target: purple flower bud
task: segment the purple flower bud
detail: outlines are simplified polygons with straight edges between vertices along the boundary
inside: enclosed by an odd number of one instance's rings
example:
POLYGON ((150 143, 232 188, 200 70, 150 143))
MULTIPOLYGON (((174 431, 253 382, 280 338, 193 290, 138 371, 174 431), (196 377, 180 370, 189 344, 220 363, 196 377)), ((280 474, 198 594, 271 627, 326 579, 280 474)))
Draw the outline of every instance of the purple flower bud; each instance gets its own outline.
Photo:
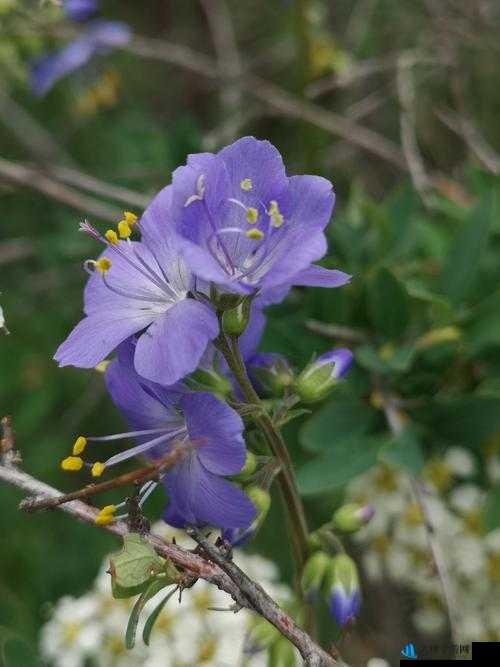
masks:
POLYGON ((262 392, 272 396, 281 397, 285 389, 293 384, 294 377, 293 372, 287 360, 283 355, 275 353, 257 353, 250 358, 247 365, 251 378, 255 384, 262 392))
POLYGON ((332 524, 334 528, 342 532, 351 533, 358 531, 363 526, 367 524, 373 517, 375 513, 375 508, 371 505, 364 505, 364 506, 354 503, 349 503, 339 508, 333 515, 332 524))
POLYGON ((307 600, 313 602, 321 588, 331 563, 331 558, 323 551, 317 551, 309 557, 304 566, 301 579, 301 585, 307 600))
POLYGON ((337 348, 320 356, 306 367, 299 376, 295 384, 296 391, 304 402, 313 402, 321 399, 337 384, 338 380, 345 376, 352 364, 353 356, 349 349, 341 348, 337 348))
POLYGON ((353 560, 345 554, 340 554, 333 559, 331 563, 331 584, 329 604, 331 614, 341 628, 354 619, 358 615, 361 600, 359 583, 359 579, 356 566, 353 560))

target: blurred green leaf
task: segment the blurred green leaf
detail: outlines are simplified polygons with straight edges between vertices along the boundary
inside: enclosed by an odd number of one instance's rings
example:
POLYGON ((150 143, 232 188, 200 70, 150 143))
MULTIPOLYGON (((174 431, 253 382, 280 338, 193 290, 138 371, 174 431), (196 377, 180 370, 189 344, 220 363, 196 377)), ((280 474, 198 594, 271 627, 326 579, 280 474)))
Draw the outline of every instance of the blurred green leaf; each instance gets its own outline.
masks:
POLYGON ((479 272, 481 256, 487 242, 492 222, 494 207, 492 194, 488 194, 477 207, 473 209, 463 224, 457 230, 456 237, 450 248, 447 260, 442 270, 441 284, 444 294, 448 295, 454 304, 460 303, 468 294, 479 272))
POLYGON ((409 309, 408 296, 403 284, 386 268, 380 267, 368 284, 367 305, 370 318, 376 331, 390 338, 397 338, 404 332, 408 324, 409 316, 409 309))
POLYGON ((306 423, 300 430, 299 439, 304 448, 312 452, 328 451, 340 441, 364 434, 373 426, 377 417, 377 412, 367 404, 359 400, 341 400, 335 399, 325 405, 312 417, 306 423))
POLYGON ((137 629, 140 616, 147 602, 170 582, 164 579, 154 578, 150 583, 137 600, 131 612, 126 630, 125 641, 126 648, 130 650, 134 648, 137 629))
POLYGON ((490 490, 487 496, 484 509, 483 522, 484 520, 484 527, 488 533, 500 527, 500 484, 498 484, 490 490))
POLYGON ((299 469, 297 478, 300 494, 305 495, 313 495, 332 491, 341 487, 357 476, 369 469, 376 463, 378 452, 384 441, 380 439, 360 436, 339 441, 332 447, 330 451, 319 456, 306 464, 299 469))
POLYGON ((379 460, 392 465, 403 468, 414 475, 418 475, 421 471, 425 462, 422 447, 418 436, 415 430, 412 426, 406 426, 400 434, 381 448, 379 454, 379 460))

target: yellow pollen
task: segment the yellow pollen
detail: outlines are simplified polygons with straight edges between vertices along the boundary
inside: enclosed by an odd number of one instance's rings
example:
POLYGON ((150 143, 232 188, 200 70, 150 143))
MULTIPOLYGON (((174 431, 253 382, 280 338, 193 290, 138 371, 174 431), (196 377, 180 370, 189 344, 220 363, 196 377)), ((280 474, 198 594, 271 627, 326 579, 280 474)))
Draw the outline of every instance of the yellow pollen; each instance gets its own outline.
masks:
POLYGON ((275 214, 279 213, 279 208, 278 204, 276 200, 271 200, 269 205, 268 214, 271 216, 275 214))
POLYGON ((264 233, 258 229, 253 228, 245 232, 245 236, 250 239, 253 240, 260 240, 264 237, 264 233))
POLYGON ((118 242, 118 237, 115 231, 111 229, 108 229, 105 233, 105 237, 108 242, 112 245, 116 245, 118 242))
POLYGON ((72 452, 75 457, 79 456, 84 450, 86 446, 87 442, 86 438, 82 436, 79 436, 75 441, 72 452))
POLYGON ((61 461, 61 466, 62 470, 67 471, 78 471, 82 469, 83 465, 83 461, 80 457, 76 456, 69 456, 61 461))
POLYGON ((126 220, 122 220, 118 223, 117 227, 118 229, 118 233, 121 239, 126 239, 130 237, 132 233, 132 230, 129 224, 126 220))
POLYGON ((102 257, 104 258, 101 258, 95 262, 95 268, 104 275, 111 267, 111 262, 108 258, 102 257))
POLYGON ((257 222, 258 218, 258 213, 257 209, 253 207, 250 207, 246 209, 246 219, 247 223, 251 224, 255 224, 257 222))
POLYGON ((277 228, 281 227, 282 226, 284 222, 284 218, 282 214, 278 213, 275 213, 271 215, 271 226, 277 228))
POLYGON ((103 526, 108 525, 114 521, 114 513, 116 509, 114 505, 109 505, 101 509, 97 515, 94 520, 96 525, 103 526))
POLYGON ((92 465, 91 472, 92 476, 95 477, 100 477, 103 473, 105 469, 105 465, 101 462, 96 462, 92 465))
POLYGON ((131 226, 132 226, 136 223, 138 219, 137 215, 129 211, 124 211, 124 219, 127 224, 131 226))
POLYGON ((252 190, 253 186, 252 181, 250 178, 244 178, 240 183, 240 188, 245 191, 249 191, 252 190))

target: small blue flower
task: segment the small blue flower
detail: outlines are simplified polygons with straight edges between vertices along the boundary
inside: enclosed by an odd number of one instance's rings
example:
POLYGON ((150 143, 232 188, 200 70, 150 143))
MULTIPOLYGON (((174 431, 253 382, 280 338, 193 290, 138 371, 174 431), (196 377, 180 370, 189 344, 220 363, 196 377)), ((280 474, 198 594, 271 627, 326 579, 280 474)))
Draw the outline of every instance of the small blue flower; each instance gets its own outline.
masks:
POLYGON ((349 349, 343 348, 336 348, 321 355, 307 366, 298 377, 294 387, 303 401, 308 402, 312 402, 323 399, 327 394, 349 370, 353 360, 353 356, 349 349))
POLYGON ((77 22, 85 21, 96 13, 99 5, 98 0, 63 0, 63 9, 66 16, 71 20, 77 22))
POLYGON ((329 602, 330 612, 338 625, 342 627, 351 621, 355 619, 359 612, 361 601, 359 579, 356 566, 353 560, 345 554, 339 554, 332 559, 331 566, 331 572, 330 577, 331 585, 329 602))
POLYGON ((113 21, 103 21, 99 20, 91 22, 82 34, 58 52, 42 57, 33 63, 31 70, 30 89, 37 96, 43 96, 53 87, 55 83, 69 74, 83 67, 94 57, 105 55, 115 48, 125 45, 130 40, 131 34, 130 28, 124 23, 113 21))

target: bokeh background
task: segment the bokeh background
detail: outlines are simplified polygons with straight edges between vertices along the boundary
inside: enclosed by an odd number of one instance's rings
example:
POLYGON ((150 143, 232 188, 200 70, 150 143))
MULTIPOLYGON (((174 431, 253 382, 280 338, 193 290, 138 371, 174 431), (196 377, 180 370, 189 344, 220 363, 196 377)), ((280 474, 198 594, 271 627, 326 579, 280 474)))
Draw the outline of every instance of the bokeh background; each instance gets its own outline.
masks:
MULTIPOLYGON (((318 173, 333 181, 338 198, 325 265, 353 273, 353 282, 341 290, 295 290, 283 305, 271 311, 262 349, 283 352, 299 370, 314 355, 339 344, 353 348, 356 363, 349 377, 331 398, 287 426, 286 434, 313 529, 325 521, 345 497, 374 501, 379 513, 373 526, 350 544, 363 572, 364 607, 357 625, 341 638, 321 604, 319 612, 324 643, 336 640, 350 664, 361 665, 374 655, 395 662, 406 641, 449 646, 451 639, 442 592, 430 561, 421 512, 412 494, 418 484, 440 529, 456 612, 455 642, 500 640, 500 485, 500 257, 499 4, 494 0, 336 0, 200 0, 102 1, 102 16, 128 22, 134 35, 128 45, 96 59, 59 82, 41 99, 30 92, 29 65, 34 59, 69 42, 82 28, 68 22, 54 1, 0 0, 0 303, 10 335, 0 335, 0 414, 11 414, 25 469, 67 491, 86 479, 65 476, 57 466, 78 433, 112 433, 122 428, 98 373, 56 368, 51 355, 81 315, 84 260, 98 252, 93 242, 76 231, 84 216, 99 227, 118 219, 123 208, 139 213, 191 151, 215 150, 246 133, 271 140, 283 154, 289 173, 318 173), (390 410, 399 415, 402 429, 391 432, 390 410)), ((15 667, 36 662, 38 634, 59 596, 84 594, 97 574, 103 556, 116 546, 111 538, 54 512, 25 517, 15 510, 21 494, 0 486, 0 624, 4 638, 14 631, 29 654, 6 663, 15 667)), ((286 582, 292 571, 278 498, 261 533, 248 549, 275 559, 286 582)), ((151 518, 161 511, 161 497, 149 504, 151 518)))

